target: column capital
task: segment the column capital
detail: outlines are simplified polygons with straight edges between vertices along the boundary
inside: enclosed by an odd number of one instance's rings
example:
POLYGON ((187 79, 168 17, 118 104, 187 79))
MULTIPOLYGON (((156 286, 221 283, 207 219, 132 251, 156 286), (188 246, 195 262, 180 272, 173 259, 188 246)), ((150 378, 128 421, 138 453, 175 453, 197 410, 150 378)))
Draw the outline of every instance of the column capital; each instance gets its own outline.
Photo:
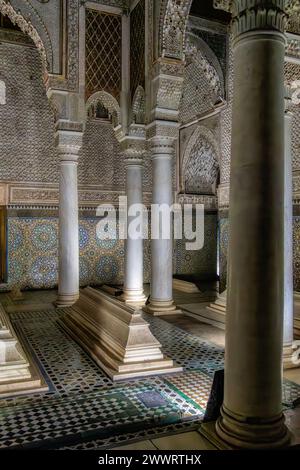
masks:
POLYGON ((145 138, 136 137, 130 136, 126 136, 120 143, 122 151, 124 155, 124 159, 126 166, 131 165, 143 165, 143 157, 146 151, 146 143, 145 138))
POLYGON ((55 139, 57 148, 62 161, 77 161, 80 150, 82 146, 83 134, 83 124, 79 122, 76 122, 59 120, 56 124, 55 129, 55 139))
POLYGON ((241 35, 249 32, 258 31, 272 31, 275 33, 284 33, 288 12, 292 11, 297 0, 243 0, 214 0, 214 6, 216 9, 220 9, 231 12, 233 17, 232 24, 234 37, 237 38, 241 35))
POLYGON ((174 146, 174 139, 171 139, 167 137, 162 137, 158 136, 150 140, 150 145, 152 157, 152 160, 158 158, 164 157, 168 157, 171 158, 174 154, 175 147, 174 146))
POLYGON ((268 3, 264 0, 233 0, 232 8, 233 20, 233 34, 236 39, 241 35, 250 32, 259 31, 279 33, 284 33, 287 16, 285 12, 285 0, 268 0, 268 3))
POLYGON ((158 120, 154 120, 146 126, 146 137, 148 141, 157 141, 158 139, 176 141, 179 137, 179 123, 174 121, 158 120))

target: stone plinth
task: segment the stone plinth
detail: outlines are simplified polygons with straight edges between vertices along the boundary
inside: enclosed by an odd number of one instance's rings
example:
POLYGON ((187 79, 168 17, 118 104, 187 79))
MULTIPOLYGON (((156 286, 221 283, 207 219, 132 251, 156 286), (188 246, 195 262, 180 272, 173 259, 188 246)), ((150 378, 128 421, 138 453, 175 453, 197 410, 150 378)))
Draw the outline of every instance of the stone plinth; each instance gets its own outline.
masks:
POLYGON ((72 308, 68 309, 61 322, 63 326, 71 335, 91 356, 113 381, 125 379, 182 371, 182 368, 174 364, 173 360, 164 356, 161 350, 161 345, 152 334, 148 324, 142 317, 141 310, 136 310, 100 291, 87 287, 80 292, 80 298, 72 308))
POLYGON ((173 289, 183 292, 188 293, 199 293, 199 291, 198 287, 194 283, 187 281, 185 281, 180 279, 174 278, 173 281, 173 289))
POLYGON ((44 389, 47 390, 47 386, 42 381, 37 371, 28 359, 19 342, 7 315, 0 303, 0 396, 8 396, 26 392, 44 389))

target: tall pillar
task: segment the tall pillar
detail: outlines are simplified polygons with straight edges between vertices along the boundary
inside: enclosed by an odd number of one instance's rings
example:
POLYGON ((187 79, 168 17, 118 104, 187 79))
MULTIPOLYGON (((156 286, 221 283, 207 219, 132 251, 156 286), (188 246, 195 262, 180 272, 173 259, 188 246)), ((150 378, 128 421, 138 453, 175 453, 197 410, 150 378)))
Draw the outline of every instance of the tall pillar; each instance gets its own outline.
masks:
POLYGON ((73 305, 77 300, 79 296, 79 241, 78 206, 78 195, 77 172, 78 157, 82 144, 82 128, 81 124, 64 121, 57 124, 56 137, 57 146, 60 158, 59 202, 59 253, 58 298, 56 304, 59 307, 67 307, 73 305))
POLYGON ((289 440, 289 434, 284 422, 282 407, 282 358, 284 291, 284 103, 283 89, 284 75, 283 69, 285 48, 283 0, 255 1, 234 0, 233 5, 234 52, 234 88, 231 173, 229 262, 228 267, 228 305, 226 323, 226 345, 224 401, 216 428, 217 435, 230 446, 240 448, 274 448, 286 445, 289 440))
MULTIPOLYGON (((125 263, 124 286, 122 299, 127 303, 132 304, 145 304, 146 300, 146 296, 144 295, 143 284, 143 233, 139 236, 131 237, 129 232, 125 244, 125 263)), ((126 169, 126 191, 128 212, 128 228, 136 216, 130 215, 130 208, 136 204, 143 205, 143 192, 142 188, 143 180, 143 163, 140 152, 129 150, 126 153, 125 167, 126 169)), ((141 214, 142 218, 145 215, 141 214)))
MULTIPOLYGON (((155 315, 173 314, 179 311, 173 301, 173 249, 172 220, 170 219, 171 228, 170 231, 171 235, 169 239, 163 239, 162 228, 160 224, 159 231, 159 237, 153 240, 153 232, 151 242, 151 289, 150 302, 147 306, 147 311, 155 315)), ((170 208, 173 204, 173 186, 172 182, 174 158, 174 140, 169 138, 156 137, 151 142, 153 181, 153 192, 152 201, 154 205, 165 205, 170 208)), ((154 212, 152 208, 151 218, 154 212)))
POLYGON ((285 159, 285 165, 284 208, 285 219, 284 228, 284 237, 285 241, 284 252, 284 316, 283 343, 283 360, 285 368, 293 367, 297 366, 293 362, 292 358, 293 354, 293 342, 294 338, 293 325, 294 321, 293 308, 293 199, 292 176, 291 136, 292 114, 288 108, 288 100, 286 100, 286 108, 284 118, 285 159))

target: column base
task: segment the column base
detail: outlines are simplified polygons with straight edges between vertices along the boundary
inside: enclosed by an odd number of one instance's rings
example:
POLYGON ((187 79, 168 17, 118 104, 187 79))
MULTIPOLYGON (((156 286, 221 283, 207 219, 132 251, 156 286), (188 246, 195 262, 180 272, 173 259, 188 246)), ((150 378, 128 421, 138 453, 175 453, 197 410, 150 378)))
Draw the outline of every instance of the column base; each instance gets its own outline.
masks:
POLYGON ((295 344, 297 343, 291 343, 293 344, 284 345, 283 348, 283 368, 285 369, 300 368, 300 345, 295 344))
POLYGON ((291 436, 289 431, 285 424, 285 419, 283 413, 273 418, 259 418, 255 420, 254 418, 243 418, 225 410, 224 405, 221 409, 221 416, 217 421, 215 426, 216 434, 220 440, 225 445, 229 446, 234 449, 280 449, 288 446, 291 440, 291 436))
POLYGON ((213 422, 209 422, 201 423, 200 427, 197 431, 212 444, 218 450, 233 450, 233 447, 230 446, 222 440, 219 437, 216 432, 216 421, 211 421, 213 422))
POLYGON ((162 353, 161 345, 151 332, 149 324, 142 318, 141 310, 124 305, 118 300, 98 290, 89 287, 81 290, 79 300, 73 307, 69 309, 60 321, 61 324, 66 330, 88 353, 113 381, 118 381, 133 378, 144 377, 154 375, 181 372, 183 369, 162 353))
POLYGON ((57 299, 54 303, 57 308, 70 307, 76 303, 76 302, 79 298, 79 293, 69 294, 64 294, 58 293, 58 295, 57 299))
POLYGON ((146 304, 147 298, 144 293, 143 290, 129 290, 125 289, 124 288, 123 293, 120 297, 117 297, 126 304, 136 306, 142 306, 146 304))
POLYGON ((155 316, 162 316, 167 315, 182 314, 182 310, 177 308, 177 306, 175 305, 173 300, 167 301, 162 301, 154 300, 150 298, 150 303, 146 305, 143 309, 145 312, 151 314, 155 316))

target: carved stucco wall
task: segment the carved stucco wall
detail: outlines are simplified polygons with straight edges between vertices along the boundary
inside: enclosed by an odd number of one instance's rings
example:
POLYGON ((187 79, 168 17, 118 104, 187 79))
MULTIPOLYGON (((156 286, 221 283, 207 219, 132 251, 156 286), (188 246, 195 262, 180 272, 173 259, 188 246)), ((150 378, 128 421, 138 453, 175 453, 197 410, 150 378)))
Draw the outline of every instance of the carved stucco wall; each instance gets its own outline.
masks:
MULTIPOLYGON (((0 80, 5 81, 6 91, 6 104, 0 106, 1 145, 0 150, 0 181, 20 181, 58 183, 59 171, 59 163, 54 141, 54 130, 53 117, 45 91, 43 82, 41 61, 38 51, 33 47, 4 43, 0 43, 0 80)), ((78 171, 80 184, 90 184, 101 185, 105 188, 116 190, 124 190, 124 172, 123 161, 119 146, 110 123, 92 120, 87 123, 78 171)), ((148 182, 150 175, 148 158, 146 165, 145 177, 148 182)))
POLYGON ((224 78, 221 66, 215 54, 205 42, 205 41, 193 34, 187 34, 186 41, 186 64, 184 74, 184 80, 182 93, 182 97, 180 102, 179 119, 182 123, 186 123, 192 120, 197 116, 213 110, 215 105, 220 99, 220 97, 224 98, 224 78))
POLYGON ((186 146, 182 161, 182 182, 184 192, 188 194, 215 194, 216 187, 219 169, 219 146, 212 131, 211 131, 206 127, 199 125, 197 125, 186 146))
POLYGON ((217 214, 210 214, 205 214, 204 231, 204 246, 199 250, 186 250, 186 245, 185 247, 186 240, 176 240, 174 244, 174 261, 173 265, 175 274, 182 275, 194 275, 198 278, 205 279, 209 279, 216 278, 217 258, 217 214))
POLYGON ((54 130, 53 119, 43 83, 41 61, 37 48, 5 43, 0 43, 0 78, 6 83, 6 104, 0 106, 0 115, 1 137, 0 156, 1 180, 18 180, 38 182, 58 182, 58 159, 54 144, 54 130))

